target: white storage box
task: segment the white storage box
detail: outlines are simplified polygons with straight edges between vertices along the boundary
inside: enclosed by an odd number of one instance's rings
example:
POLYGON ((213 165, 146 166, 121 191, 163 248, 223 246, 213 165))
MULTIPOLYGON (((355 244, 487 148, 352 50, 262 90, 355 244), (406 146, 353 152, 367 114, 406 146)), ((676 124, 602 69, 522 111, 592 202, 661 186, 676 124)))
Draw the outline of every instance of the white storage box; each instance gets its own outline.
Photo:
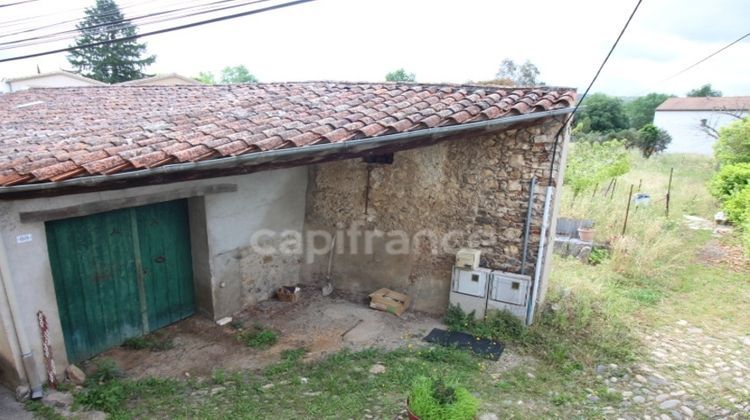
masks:
POLYGON ((458 267, 475 269, 479 267, 480 261, 481 251, 472 249, 462 248, 457 252, 456 257, 456 266, 458 267))

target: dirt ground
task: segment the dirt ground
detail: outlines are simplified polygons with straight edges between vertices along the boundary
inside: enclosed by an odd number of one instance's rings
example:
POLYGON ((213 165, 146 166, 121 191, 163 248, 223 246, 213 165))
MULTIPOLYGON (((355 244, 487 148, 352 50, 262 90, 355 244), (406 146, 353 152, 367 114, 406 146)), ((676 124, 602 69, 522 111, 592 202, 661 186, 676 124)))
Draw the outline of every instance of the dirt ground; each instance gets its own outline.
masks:
POLYGON ((339 294, 323 297, 319 289, 302 289, 301 299, 295 303, 285 303, 274 299, 263 302, 239 314, 231 324, 221 327, 208 319, 197 315, 172 325, 157 332, 160 339, 172 340, 174 347, 166 351, 133 350, 120 347, 112 349, 99 356, 114 359, 127 376, 139 378, 150 376, 165 377, 205 376, 218 369, 229 371, 260 368, 278 361, 283 350, 301 348, 308 349, 306 360, 315 360, 345 348, 360 350, 373 347, 391 350, 410 345, 425 345, 421 340, 432 328, 444 327, 439 319, 407 310, 401 317, 369 308, 367 302, 354 302, 339 294), (267 349, 251 349, 236 339, 238 321, 244 328, 258 324, 276 331, 279 335, 278 343, 267 349))

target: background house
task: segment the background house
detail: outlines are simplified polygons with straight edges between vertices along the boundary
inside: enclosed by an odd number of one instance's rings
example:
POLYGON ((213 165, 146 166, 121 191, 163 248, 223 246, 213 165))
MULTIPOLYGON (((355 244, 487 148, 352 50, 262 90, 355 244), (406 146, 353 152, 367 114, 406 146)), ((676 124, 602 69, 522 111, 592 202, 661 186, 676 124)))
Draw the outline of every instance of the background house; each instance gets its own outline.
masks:
POLYGON ((713 155, 713 146, 716 140, 715 132, 728 124, 747 115, 750 108, 750 96, 742 97, 701 97, 669 98, 656 109, 654 120, 656 126, 665 130, 671 135, 672 141, 665 152, 678 153, 693 153, 707 155, 713 155))
POLYGON ((181 85, 197 85, 201 83, 194 79, 183 76, 176 73, 170 73, 168 74, 162 74, 141 79, 118 83, 117 85, 130 86, 158 86, 181 85))
MULTIPOLYGON (((71 87, 96 86, 106 86, 106 83, 70 72, 61 70, 53 72, 36 74, 28 76, 3 79, 1 93, 7 93, 34 88, 48 88, 71 87)), ((158 86, 181 85, 195 85, 200 84, 198 81, 175 73, 170 73, 121 83, 115 85, 134 86, 158 86)))
POLYGON ((19 91, 32 88, 78 87, 87 86, 103 86, 107 84, 105 83, 69 72, 61 71, 42 73, 21 77, 2 79, 2 92, 6 93, 19 91))
POLYGON ((330 274, 336 287, 361 296, 383 286, 411 294, 417 310, 438 314, 447 308, 454 254, 419 244, 391 254, 378 239, 370 253, 352 252, 355 241, 330 243, 318 248, 313 240, 282 252, 291 235, 320 238, 320 232, 404 232, 411 237, 426 229, 460 247, 474 246, 482 250, 488 267, 514 272, 520 270, 524 239, 528 239, 528 273, 539 272, 537 294, 543 299, 552 247, 541 249, 543 222, 554 223, 568 138, 567 127, 555 138, 575 101, 575 91, 563 88, 527 88, 514 90, 489 86, 311 82, 240 85, 39 89, 3 95, 0 100, 0 285, 0 377, 6 383, 41 380, 44 365, 37 313, 42 310, 49 321, 49 338, 60 371, 67 365, 196 313, 216 320, 272 296, 276 287, 297 283, 320 286, 330 274), (530 198, 532 202, 529 237, 523 233, 530 198), (535 177, 538 187, 532 195, 528 184, 535 177), (335 250, 330 273, 326 261, 335 250), (553 210, 545 222, 545 204, 553 210))

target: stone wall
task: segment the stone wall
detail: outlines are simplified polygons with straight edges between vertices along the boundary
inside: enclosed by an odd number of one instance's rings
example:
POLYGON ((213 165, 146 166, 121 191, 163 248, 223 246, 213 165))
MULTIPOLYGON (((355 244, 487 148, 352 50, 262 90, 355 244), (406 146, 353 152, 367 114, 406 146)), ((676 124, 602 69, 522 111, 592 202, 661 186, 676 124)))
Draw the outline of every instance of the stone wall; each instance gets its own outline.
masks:
MULTIPOLYGON (((382 286, 411 294, 415 300, 414 309, 432 313, 441 313, 446 309, 455 248, 466 247, 482 249, 488 267, 513 272, 520 272, 524 222, 527 210, 530 178, 538 177, 528 258, 527 273, 533 273, 539 242, 544 197, 555 134, 561 123, 560 119, 549 118, 532 126, 469 138, 446 141, 432 146, 395 153, 393 164, 369 164, 359 160, 349 160, 317 165, 310 168, 305 228, 308 236, 319 229, 337 235, 331 273, 336 288, 364 296, 382 286), (369 234, 372 250, 364 249, 369 234), (404 247, 403 237, 409 238, 408 247, 404 247), (355 241, 352 232, 360 232, 355 241)), ((326 278, 330 255, 320 253, 303 265, 301 272, 303 282, 320 283, 326 278)), ((326 240, 319 237, 318 247, 326 240)))

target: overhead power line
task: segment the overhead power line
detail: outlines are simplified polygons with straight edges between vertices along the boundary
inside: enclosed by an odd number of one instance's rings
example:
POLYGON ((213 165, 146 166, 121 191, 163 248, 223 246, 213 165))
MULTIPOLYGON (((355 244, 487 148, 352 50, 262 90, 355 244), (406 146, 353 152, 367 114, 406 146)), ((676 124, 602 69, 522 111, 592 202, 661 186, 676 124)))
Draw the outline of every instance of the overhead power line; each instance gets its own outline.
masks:
MULTIPOLYGON (((55 22, 43 25, 35 24, 18 29, 15 29, 10 32, 0 34, 0 38, 6 38, 24 34, 25 33, 32 33, 60 26, 70 26, 69 24, 81 21, 81 14, 85 13, 85 9, 75 9, 67 11, 60 12, 50 15, 39 15, 35 17, 27 17, 26 20, 33 20, 55 16, 55 22), (69 14, 70 13, 76 13, 76 18, 64 20, 57 20, 61 16, 69 14)), ((146 2, 134 3, 127 6, 122 6, 115 10, 97 15, 97 17, 106 17, 122 13, 127 9, 152 2, 147 0, 146 2)), ((179 5, 188 8, 184 3, 186 2, 180 2, 179 5)), ((4 28, 4 24, 0 23, 0 28, 4 28)), ((189 6, 190 7, 197 7, 201 4, 189 6)), ((19 26, 11 24, 7 27, 19 26)))
POLYGON ((12 6, 17 5, 34 2, 39 1, 37 0, 21 0, 23 1, 11 2, 13 3, 0 4, 0 8, 3 8, 12 6))
MULTIPOLYGON (((27 22, 34 21, 39 19, 56 18, 56 19, 66 15, 74 14, 79 15, 83 13, 87 7, 74 8, 62 10, 58 10, 53 12, 38 15, 26 16, 4 21, 0 21, 0 28, 6 28, 18 26, 27 22)), ((149 1, 143 1, 124 4, 120 5, 120 9, 123 10, 133 7, 133 6, 153 3, 153 0, 149 1)))
POLYGON ((635 14, 639 8, 643 0, 638 0, 634 8, 606 56, 596 72, 593 78, 581 97, 577 102, 573 110, 566 118, 555 136, 555 140, 552 159, 550 163, 550 170, 548 182, 548 185, 551 186, 553 182, 553 174, 557 148, 560 136, 567 125, 578 110, 581 104, 598 78, 620 41, 630 24, 635 14))
POLYGON ((736 44, 740 42, 746 38, 750 37, 750 32, 749 32, 728 44, 696 62, 663 80, 660 82, 664 82, 672 79, 692 69, 715 56, 736 44))
POLYGON ((0 63, 49 55, 63 52, 67 52, 103 45, 132 40, 155 35, 186 29, 237 18, 289 7, 305 3, 312 2, 316 0, 296 0, 288 2, 253 10, 213 18, 172 27, 166 28, 111 40, 95 42, 81 45, 55 49, 42 52, 35 53, 0 59, 0 63))
POLYGON ((76 38, 81 30, 104 28, 103 31, 111 31, 123 28, 130 24, 141 26, 145 24, 159 23, 177 19, 211 13, 269 1, 272 0, 257 0, 245 2, 223 7, 215 7, 221 4, 237 1, 238 0, 218 0, 208 3, 198 4, 181 8, 155 12, 130 18, 124 18, 116 21, 97 24, 63 31, 54 33, 40 35, 29 38, 0 42, 0 49, 11 49, 20 47, 37 45, 57 41, 76 38), (173 16, 166 16, 168 15, 200 8, 206 8, 205 10, 173 16), (165 16, 161 19, 153 19, 149 20, 149 18, 157 18, 161 16, 165 16))

